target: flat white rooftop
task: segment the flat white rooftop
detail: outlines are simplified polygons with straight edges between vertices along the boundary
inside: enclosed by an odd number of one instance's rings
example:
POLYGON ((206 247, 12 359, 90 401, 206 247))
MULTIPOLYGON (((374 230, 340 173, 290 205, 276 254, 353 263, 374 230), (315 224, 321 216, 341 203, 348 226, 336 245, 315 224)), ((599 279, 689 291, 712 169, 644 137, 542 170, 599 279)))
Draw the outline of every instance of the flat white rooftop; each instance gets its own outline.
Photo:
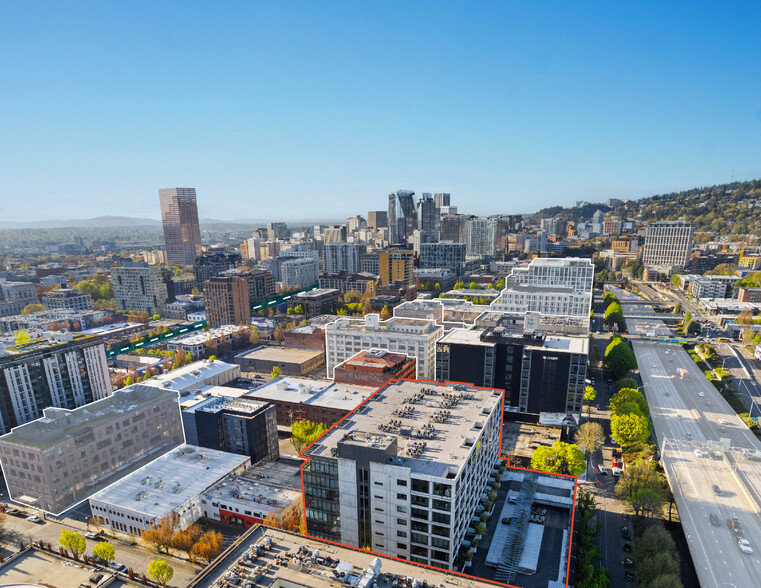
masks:
POLYGON ((162 517, 190 501, 214 483, 250 461, 250 457, 206 448, 183 444, 90 497, 90 500, 110 504, 121 509, 127 509, 141 513, 147 517, 162 517))
POLYGON ((307 404, 319 407, 333 408, 350 411, 355 408, 375 392, 376 388, 336 383, 329 381, 302 378, 280 377, 261 387, 248 393, 247 397, 268 401, 278 400, 284 402, 307 404))
POLYGON ((263 481, 256 481, 236 475, 228 475, 207 489, 203 494, 206 499, 217 500, 241 501, 250 502, 252 506, 259 506, 266 512, 277 509, 284 509, 292 504, 295 500, 299 500, 302 494, 300 490, 270 485, 263 481))
POLYGON ((204 385, 195 390, 182 392, 179 397, 181 410, 184 410, 192 407, 206 400, 211 397, 215 397, 238 398, 245 395, 249 390, 244 389, 224 386, 204 385))
POLYGON ((235 364, 230 364, 217 360, 201 360, 163 374, 158 375, 141 383, 145 385, 181 392, 190 389, 199 387, 208 379, 223 374, 229 374, 229 382, 240 376, 240 367, 235 364))

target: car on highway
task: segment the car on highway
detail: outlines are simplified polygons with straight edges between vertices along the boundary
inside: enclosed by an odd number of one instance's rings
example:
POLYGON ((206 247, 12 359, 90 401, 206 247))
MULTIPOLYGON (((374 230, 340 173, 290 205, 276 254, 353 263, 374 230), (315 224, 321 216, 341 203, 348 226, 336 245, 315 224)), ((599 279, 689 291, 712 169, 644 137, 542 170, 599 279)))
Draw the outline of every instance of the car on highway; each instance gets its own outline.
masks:
POLYGON ((753 549, 750 543, 747 539, 741 537, 738 541, 738 545, 740 549, 743 553, 749 554, 753 553, 753 549))
POLYGON ((725 419, 721 419, 720 418, 719 423, 723 425, 727 425, 730 423, 725 419))
POLYGON ((712 526, 721 526, 720 520, 718 516, 714 513, 710 513, 709 516, 709 520, 712 526))
POLYGON ((693 438, 693 434, 690 432, 686 432, 686 434, 685 435, 688 440, 692 440, 693 438))
POLYGON ((698 392, 699 397, 704 397, 705 395, 705 393, 701 391, 698 392))
POLYGON ((734 533, 738 535, 742 534, 742 527, 738 518, 735 516, 727 520, 728 528, 734 533))
POLYGON ((712 488, 713 492, 716 496, 721 496, 722 494, 720 487, 716 484, 713 484, 712 488))

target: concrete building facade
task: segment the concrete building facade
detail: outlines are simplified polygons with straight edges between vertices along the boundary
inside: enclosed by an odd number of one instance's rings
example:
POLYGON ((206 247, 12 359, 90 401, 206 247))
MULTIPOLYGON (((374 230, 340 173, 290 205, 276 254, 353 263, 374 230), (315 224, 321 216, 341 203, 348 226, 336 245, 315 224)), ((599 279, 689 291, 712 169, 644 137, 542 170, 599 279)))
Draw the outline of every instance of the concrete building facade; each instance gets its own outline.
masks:
POLYGON ((195 188, 173 188, 159 190, 160 203, 166 250, 166 260, 168 264, 192 265, 196 257, 201 254, 201 239, 195 188))
POLYGON ((144 262, 138 262, 128 265, 112 268, 111 275, 116 306, 117 310, 146 312, 150 315, 157 314, 164 315, 168 297, 166 269, 160 266, 150 266, 144 262))
POLYGON ((54 309, 92 310, 93 306, 93 302, 90 294, 84 294, 76 289, 61 288, 53 290, 43 295, 41 300, 46 309, 54 309))
POLYGON ((689 258, 693 243, 694 227, 692 223, 681 221, 661 221, 648 224, 646 228, 643 256, 643 262, 645 266, 660 266, 664 265, 681 268, 686 267, 689 258))

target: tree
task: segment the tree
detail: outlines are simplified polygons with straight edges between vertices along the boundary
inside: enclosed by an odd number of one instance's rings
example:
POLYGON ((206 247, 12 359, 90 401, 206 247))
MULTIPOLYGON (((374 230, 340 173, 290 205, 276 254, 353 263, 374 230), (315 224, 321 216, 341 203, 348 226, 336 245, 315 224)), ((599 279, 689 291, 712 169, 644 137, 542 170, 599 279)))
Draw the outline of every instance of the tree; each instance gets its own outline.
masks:
POLYGON ((664 505, 666 496, 665 485, 662 478, 655 469, 655 463, 642 460, 637 460, 629 465, 622 474, 616 486, 616 494, 618 498, 624 501, 637 516, 651 516, 661 513, 664 505))
POLYGON ((610 398, 610 405, 614 414, 622 414, 631 413, 630 409, 621 410, 621 406, 628 404, 633 404, 639 409, 639 413, 643 415, 649 415, 649 407, 646 400, 643 395, 639 390, 631 388, 623 388, 610 398))
POLYGON ((699 322, 694 320, 684 321, 684 334, 688 336, 693 336, 700 332, 701 328, 699 322))
POLYGON ((622 445, 629 445, 646 441, 650 436, 649 422, 647 417, 637 412, 630 412, 632 413, 618 415, 614 414, 611 418, 611 433, 618 443, 622 445))
POLYGON ((141 536, 142 540, 150 545, 159 553, 163 552, 168 553, 171 546, 173 538, 180 529, 180 525, 179 516, 175 511, 170 514, 160 518, 158 523, 153 523, 150 528, 143 531, 141 536))
POLYGON ((625 330, 625 322, 620 304, 614 301, 609 305, 607 307, 604 314, 604 321, 609 327, 617 326, 619 331, 625 330))
POLYGON ((152 320, 155 321, 162 319, 160 314, 155 314, 153 315, 152 316, 152 320))
POLYGON ((456 284, 455 282, 453 289, 457 290, 459 289, 463 289, 464 287, 464 282, 457 282, 456 284))
POLYGON ((250 328, 249 342, 253 345, 258 345, 261 341, 261 331, 257 326, 253 325, 250 328))
POLYGON ((93 549, 93 554, 107 565, 115 560, 115 549, 113 545, 107 541, 103 541, 96 544, 93 549))
POLYGON ((538 447, 533 453, 531 459, 531 468, 537 470, 553 473, 558 473, 577 476, 584 472, 586 466, 583 452, 575 445, 557 441, 551 447, 543 446, 538 447))
POLYGON ((588 418, 590 417, 591 409, 591 402, 595 401, 597 393, 594 387, 587 385, 584 392, 583 399, 587 402, 588 410, 588 418))
POLYGON ((14 339, 16 345, 24 345, 30 342, 31 338, 27 329, 22 329, 14 331, 14 339))
POLYGON ((284 340, 284 335, 285 331, 283 327, 282 326, 278 326, 274 328, 273 333, 273 337, 276 341, 281 342, 284 340))
POLYGON ((604 357, 604 362, 614 379, 619 379, 626 375, 629 371, 635 369, 637 366, 636 358, 632 350, 623 338, 617 336, 612 338, 606 349, 604 357))
POLYGON ((614 388, 615 392, 619 391, 623 388, 627 388, 636 389, 638 388, 638 384, 636 380, 632 378, 623 378, 618 380, 615 384, 614 388))
POLYGON ((474 281, 471 281, 468 286, 468 290, 469 289, 473 290, 480 289, 480 287, 478 283, 474 281))
POLYGON ((201 535, 191 549, 190 555, 191 559, 195 559, 200 558, 205 560, 210 563, 220 551, 223 545, 223 535, 219 532, 211 530, 201 535))
POLYGON ((618 298, 610 291, 606 291, 604 295, 603 304, 604 304, 604 308, 607 309, 609 305, 613 303, 614 302, 618 302, 618 298))
POLYGON ((37 303, 32 303, 25 305, 21 312, 22 315, 28 315, 37 312, 44 311, 45 309, 44 305, 37 303))
POLYGON ((592 453, 600 447, 605 435, 601 425, 599 423, 587 421, 579 427, 575 435, 574 440, 578 446, 583 447, 586 452, 592 453))
POLYGON ((344 303, 346 304, 355 303, 359 303, 362 298, 362 294, 355 290, 351 290, 346 292, 344 296, 344 303))
POLYGON ((683 303, 679 302, 675 305, 673 312, 673 314, 681 314, 683 313, 683 309, 682 304, 683 303))
POLYGON ((363 302, 362 307, 362 312, 363 316, 369 314, 373 312, 373 309, 372 304, 370 299, 367 299, 363 302))
POLYGON ((273 366, 271 373, 271 379, 275 379, 282 376, 284 374, 283 373, 282 369, 278 366, 273 366))
POLYGON ((75 560, 78 560, 80 555, 86 551, 86 543, 84 537, 80 534, 76 532, 71 532, 61 528, 61 535, 57 542, 71 552, 75 560))
POLYGON ((172 547, 181 551, 186 552, 189 558, 193 546, 202 533, 202 529, 198 525, 192 524, 185 529, 176 531, 172 539, 172 547))
POLYGON ((380 319, 382 320, 386 320, 390 319, 392 315, 391 314, 389 310, 387 305, 384 305, 380 313, 380 319))
POLYGON ((305 310, 302 304, 297 304, 293 309, 293 310, 295 314, 299 314, 301 315, 306 314, 305 310))
POLYGON ((324 424, 320 423, 316 423, 308 420, 299 420, 292 422, 291 427, 292 436, 291 442, 299 453, 306 447, 324 434, 327 430, 324 424))
POLYGON ((173 568, 163 560, 154 560, 149 563, 147 570, 147 574, 153 579, 164 587, 165 587, 167 582, 173 577, 173 568))

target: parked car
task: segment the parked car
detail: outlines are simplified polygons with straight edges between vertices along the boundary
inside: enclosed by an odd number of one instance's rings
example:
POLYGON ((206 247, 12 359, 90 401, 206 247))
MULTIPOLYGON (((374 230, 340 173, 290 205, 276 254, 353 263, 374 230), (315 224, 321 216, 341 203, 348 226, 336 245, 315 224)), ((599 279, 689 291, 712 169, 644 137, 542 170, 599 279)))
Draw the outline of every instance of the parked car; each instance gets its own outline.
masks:
POLYGON ((621 562, 621 564, 622 566, 629 567, 634 565, 634 561, 631 558, 627 557, 621 562))
POLYGON ((86 532, 85 534, 85 538, 93 540, 96 540, 100 538, 100 537, 99 533, 91 532, 86 532))
POLYGON ((510 525, 511 523, 511 517, 505 517, 501 519, 502 524, 510 525))
POLYGON ((615 477, 619 477, 621 473, 621 472, 620 468, 616 467, 613 467, 611 470, 612 475, 615 477))
POLYGON ((623 551, 626 552, 630 552, 632 551, 632 547, 630 543, 629 542, 625 542, 623 546, 623 551))
POLYGON ((607 470, 605 466, 603 464, 599 464, 598 466, 599 472, 601 475, 605 475, 607 474, 607 470))
POLYGON ((630 571, 626 571, 624 575, 625 579, 629 582, 633 582, 635 578, 634 574, 630 571))
POLYGON ((123 573, 127 573, 128 569, 126 566, 120 563, 116 562, 111 562, 108 567, 113 570, 123 573))
POLYGON ((37 524, 44 522, 36 515, 33 515, 26 517, 26 521, 27 520, 34 523, 39 523, 37 524))
POLYGON ((630 535, 629 528, 626 526, 622 526, 621 525, 620 530, 624 539, 628 540, 630 539, 630 535))

